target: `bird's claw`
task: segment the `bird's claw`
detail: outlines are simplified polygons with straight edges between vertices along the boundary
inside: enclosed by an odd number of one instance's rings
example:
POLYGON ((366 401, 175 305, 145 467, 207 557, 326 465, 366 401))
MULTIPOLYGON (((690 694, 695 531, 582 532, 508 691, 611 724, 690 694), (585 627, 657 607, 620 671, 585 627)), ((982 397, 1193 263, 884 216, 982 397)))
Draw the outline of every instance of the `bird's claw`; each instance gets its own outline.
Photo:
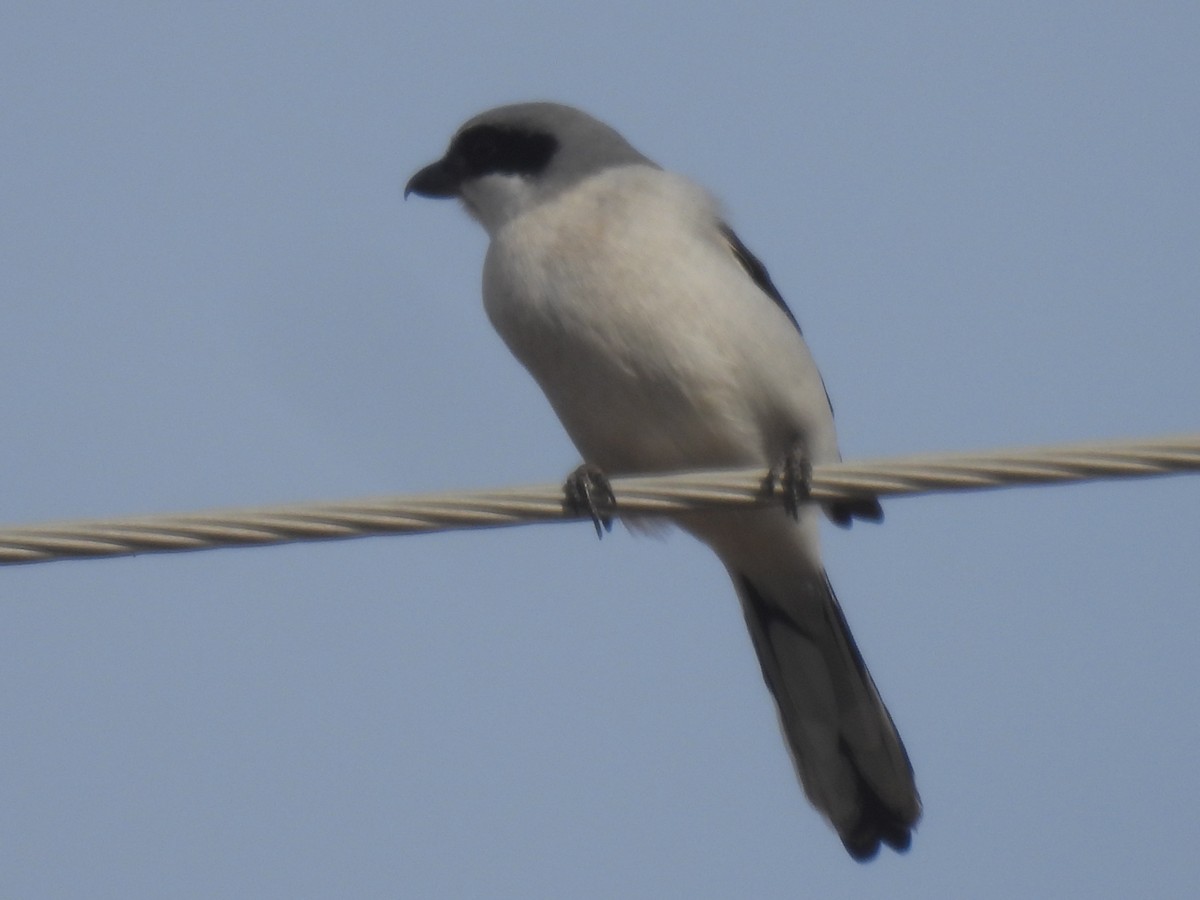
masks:
MULTIPOLYGON (((811 501, 812 475, 812 464, 804 454, 801 445, 797 443, 793 445, 771 469, 766 482, 766 495, 780 497, 785 512, 794 519, 798 518, 800 505, 811 501)), ((865 496, 857 498, 832 502, 825 509, 833 522, 841 527, 849 527, 855 518, 879 523, 883 518, 883 510, 876 496, 865 496)))
POLYGON ((564 511, 572 515, 587 515, 594 524, 598 538, 602 539, 604 532, 612 530, 612 512, 616 505, 616 499, 608 479, 601 469, 584 463, 570 475, 564 485, 564 511))
POLYGON ((791 518, 798 519, 800 506, 811 499, 812 466, 799 444, 794 444, 770 470, 767 481, 770 494, 779 496, 785 511, 791 518))

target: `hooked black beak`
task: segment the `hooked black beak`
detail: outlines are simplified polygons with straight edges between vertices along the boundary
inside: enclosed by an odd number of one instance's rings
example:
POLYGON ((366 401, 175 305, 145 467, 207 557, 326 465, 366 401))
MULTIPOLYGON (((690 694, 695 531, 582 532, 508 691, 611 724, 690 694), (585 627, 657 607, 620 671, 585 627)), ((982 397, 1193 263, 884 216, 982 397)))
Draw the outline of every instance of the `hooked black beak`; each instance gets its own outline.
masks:
POLYGON ((457 196, 462 179, 456 167, 444 158, 421 169, 411 177, 405 187, 404 194, 405 199, 411 194, 432 198, 448 198, 457 196))

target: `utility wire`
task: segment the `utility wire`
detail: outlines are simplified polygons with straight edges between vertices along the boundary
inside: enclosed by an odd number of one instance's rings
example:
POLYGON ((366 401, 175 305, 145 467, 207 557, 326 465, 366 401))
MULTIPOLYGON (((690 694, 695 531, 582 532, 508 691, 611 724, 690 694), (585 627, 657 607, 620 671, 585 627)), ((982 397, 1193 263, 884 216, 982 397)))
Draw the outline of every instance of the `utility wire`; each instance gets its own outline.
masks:
MULTIPOLYGON (((205 549, 513 525, 583 518, 565 510, 561 484, 474 492, 385 497, 350 501, 105 519, 0 528, 0 565, 205 549)), ((1084 443, 977 453, 925 455, 813 466, 810 497, 819 502, 1115 478, 1143 477, 1200 471, 1200 434, 1152 439, 1084 443)), ((758 507, 782 501, 763 469, 737 469, 612 478, 616 514, 663 516, 686 511, 758 507)))

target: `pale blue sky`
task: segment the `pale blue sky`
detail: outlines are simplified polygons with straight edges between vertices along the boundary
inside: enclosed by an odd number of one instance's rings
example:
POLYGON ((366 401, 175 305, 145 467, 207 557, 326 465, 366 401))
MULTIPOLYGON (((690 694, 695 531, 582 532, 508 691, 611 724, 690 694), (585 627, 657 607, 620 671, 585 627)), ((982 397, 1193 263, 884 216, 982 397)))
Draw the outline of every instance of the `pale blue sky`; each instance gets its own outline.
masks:
MULTIPOLYGON (((1193 3, 658 4, 414 3, 6 3, 0 14, 0 409, 0 524, 561 480, 578 459, 537 390, 490 330, 477 295, 484 236, 454 205, 400 200, 408 174, 438 155, 459 121, 496 103, 545 98, 577 104, 612 123, 649 156, 712 187, 795 311, 826 376, 848 458, 1200 430, 1200 7, 1193 3)), ((585 524, 0 569, 0 897, 849 897, 1182 896, 1199 884, 1200 478, 1175 479, 888 501, 886 525, 827 533, 827 564, 857 638, 912 754, 926 811, 910 854, 854 865, 796 785, 730 584, 709 553, 681 536, 596 538, 585 524)))

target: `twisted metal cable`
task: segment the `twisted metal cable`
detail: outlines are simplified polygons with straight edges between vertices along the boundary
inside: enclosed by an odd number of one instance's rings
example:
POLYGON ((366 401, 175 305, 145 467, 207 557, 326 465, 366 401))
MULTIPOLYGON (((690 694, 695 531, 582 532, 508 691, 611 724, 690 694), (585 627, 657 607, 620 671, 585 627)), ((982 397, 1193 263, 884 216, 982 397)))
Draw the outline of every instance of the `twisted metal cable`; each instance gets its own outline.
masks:
MULTIPOLYGON (((0 565, 204 549, 512 525, 583 518, 564 509, 562 486, 554 485, 464 493, 387 497, 350 501, 79 521, 0 529, 0 565)), ((1019 485, 1161 475, 1200 471, 1200 434, 1155 439, 1084 443, 977 453, 927 455, 813 466, 810 496, 820 502, 870 497, 988 489, 1019 485)), ((781 502, 778 490, 762 469, 736 469, 611 479, 618 514, 664 515, 701 509, 746 508, 781 502)))

